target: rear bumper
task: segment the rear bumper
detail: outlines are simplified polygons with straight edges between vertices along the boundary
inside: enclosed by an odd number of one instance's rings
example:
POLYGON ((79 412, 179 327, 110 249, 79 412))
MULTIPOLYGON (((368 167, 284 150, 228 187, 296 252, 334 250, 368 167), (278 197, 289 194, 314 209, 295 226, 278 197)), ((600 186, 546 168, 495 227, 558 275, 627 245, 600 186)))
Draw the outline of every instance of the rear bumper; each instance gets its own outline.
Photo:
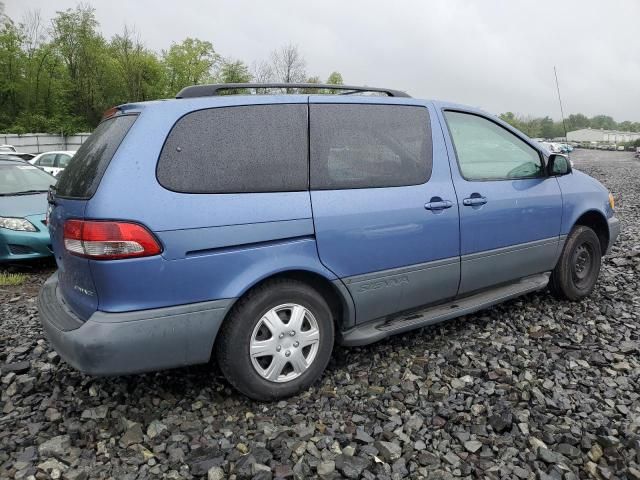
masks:
POLYGON ((81 321, 64 303, 58 290, 57 272, 49 278, 42 288, 38 298, 39 314, 46 336, 53 347, 64 360, 76 369, 91 375, 116 375, 158 370, 208 362, 217 332, 233 300, 227 299, 157 309, 119 313, 96 312, 85 322, 81 321))
POLYGON ((609 233, 609 240, 606 253, 604 254, 609 254, 612 248, 612 247, 620 233, 621 229, 620 221, 616 217, 612 217, 608 219, 609 233))

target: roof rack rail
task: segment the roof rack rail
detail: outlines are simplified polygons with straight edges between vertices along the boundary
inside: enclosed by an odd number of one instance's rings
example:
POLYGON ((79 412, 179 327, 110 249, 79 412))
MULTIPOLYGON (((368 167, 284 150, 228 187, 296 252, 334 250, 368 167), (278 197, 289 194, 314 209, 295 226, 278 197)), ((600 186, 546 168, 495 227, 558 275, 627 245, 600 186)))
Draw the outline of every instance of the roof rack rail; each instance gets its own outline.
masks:
POLYGON ((220 95, 220 91, 231 90, 252 89, 256 90, 261 89, 279 88, 284 89, 310 89, 337 90, 344 91, 340 94, 346 95, 355 94, 363 92, 374 93, 383 93, 390 97, 411 97, 406 92, 390 89, 373 87, 312 83, 225 83, 221 84, 193 85, 183 88, 176 96, 176 98, 189 98, 220 95))

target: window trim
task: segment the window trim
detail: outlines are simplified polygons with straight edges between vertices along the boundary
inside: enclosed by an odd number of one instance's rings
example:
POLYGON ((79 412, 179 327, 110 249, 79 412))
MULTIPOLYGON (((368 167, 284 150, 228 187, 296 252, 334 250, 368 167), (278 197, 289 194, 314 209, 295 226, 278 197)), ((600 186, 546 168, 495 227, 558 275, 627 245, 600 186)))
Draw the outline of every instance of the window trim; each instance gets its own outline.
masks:
POLYGON ((401 188, 414 187, 428 184, 433 177, 434 159, 434 152, 433 129, 431 116, 431 112, 427 105, 419 104, 372 102, 344 102, 334 101, 330 102, 309 102, 309 119, 308 123, 309 133, 308 137, 309 145, 309 191, 340 191, 353 190, 376 189, 401 188), (430 152, 428 164, 429 168, 425 180, 421 182, 401 185, 387 186, 363 186, 343 188, 315 188, 311 185, 312 165, 311 151, 312 109, 313 106, 322 106, 325 105, 360 106, 390 106, 407 107, 422 108, 426 110, 427 120, 427 125, 425 125, 425 136, 430 144, 430 152))
POLYGON ((276 102, 254 103, 226 105, 216 105, 193 109, 186 112, 178 117, 169 128, 161 145, 155 165, 155 179, 158 185, 162 188, 173 193, 192 195, 211 195, 270 194, 308 192, 310 191, 310 106, 307 100, 306 102, 276 102), (306 107, 307 128, 305 129, 306 137, 306 148, 305 153, 307 169, 306 188, 302 190, 269 191, 261 192, 187 192, 170 188, 160 181, 158 174, 161 157, 169 137, 176 126, 182 119, 191 114, 202 111, 242 107, 274 106, 272 105, 300 105, 306 107))
POLYGON ((494 119, 479 113, 456 108, 442 108, 442 114, 453 149, 459 173, 462 179, 468 182, 512 181, 532 180, 548 178, 549 176, 546 171, 546 167, 545 156, 536 146, 531 143, 530 139, 524 137, 517 132, 501 124, 494 119), (541 165, 541 174, 537 176, 518 178, 492 177, 475 179, 467 177, 463 174, 458 153, 448 120, 446 116, 446 112, 451 112, 465 114, 475 116, 481 118, 490 122, 514 136, 533 149, 538 155, 541 165))

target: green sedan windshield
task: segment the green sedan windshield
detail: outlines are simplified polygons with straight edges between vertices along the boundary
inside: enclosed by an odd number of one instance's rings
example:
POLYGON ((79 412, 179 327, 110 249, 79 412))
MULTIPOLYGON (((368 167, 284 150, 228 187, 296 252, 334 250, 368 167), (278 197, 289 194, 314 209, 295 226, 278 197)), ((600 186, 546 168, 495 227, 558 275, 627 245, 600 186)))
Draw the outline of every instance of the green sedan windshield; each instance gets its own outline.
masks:
POLYGON ((0 164, 0 195, 16 195, 42 192, 46 192, 50 185, 56 184, 56 179, 52 176, 34 166, 27 164, 0 164))

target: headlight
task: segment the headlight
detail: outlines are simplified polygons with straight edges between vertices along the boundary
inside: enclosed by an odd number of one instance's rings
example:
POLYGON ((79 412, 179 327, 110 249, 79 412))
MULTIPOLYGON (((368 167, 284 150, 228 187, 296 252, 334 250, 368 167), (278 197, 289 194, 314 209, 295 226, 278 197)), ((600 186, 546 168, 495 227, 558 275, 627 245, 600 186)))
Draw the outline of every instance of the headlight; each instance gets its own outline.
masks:
POLYGON ((613 195, 610 192, 609 194, 609 203, 612 210, 614 210, 615 206, 615 203, 613 195))
POLYGON ((16 231, 22 231, 33 232, 37 231, 36 227, 32 223, 25 219, 21 218, 4 217, 0 217, 0 228, 10 229, 16 231))

